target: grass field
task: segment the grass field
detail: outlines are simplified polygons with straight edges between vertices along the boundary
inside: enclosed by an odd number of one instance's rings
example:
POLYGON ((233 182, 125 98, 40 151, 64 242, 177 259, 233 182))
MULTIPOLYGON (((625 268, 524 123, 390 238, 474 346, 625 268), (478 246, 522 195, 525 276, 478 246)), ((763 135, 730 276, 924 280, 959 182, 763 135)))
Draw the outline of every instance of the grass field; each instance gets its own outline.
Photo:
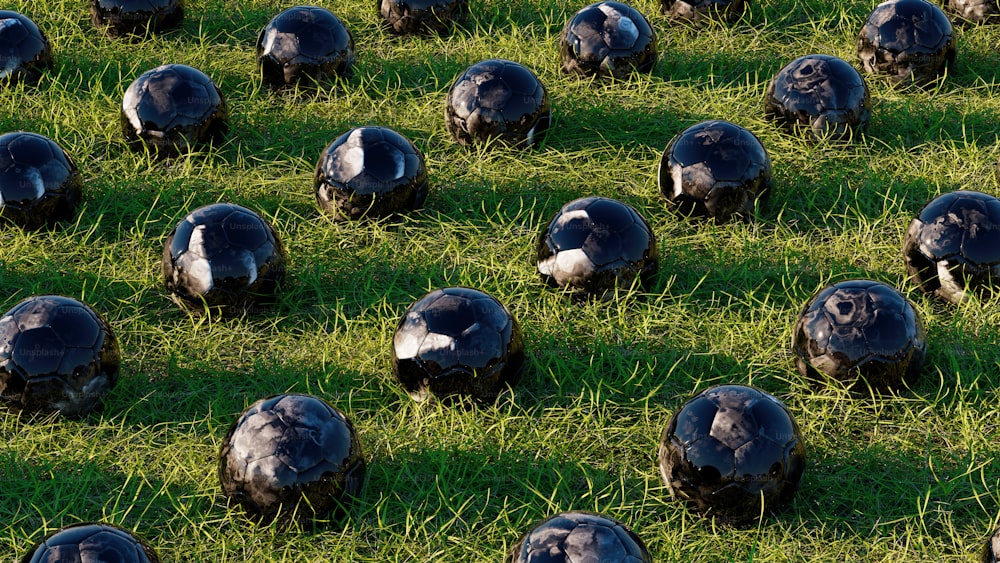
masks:
POLYGON ((83 299, 111 322, 123 348, 122 377, 99 416, 28 421, 0 412, 0 561, 15 560, 48 532, 74 522, 103 520, 144 536, 166 561, 500 561, 532 523, 559 510, 594 509, 625 521, 645 540, 657 561, 973 561, 1000 520, 1000 302, 947 306, 916 291, 906 279, 900 244, 909 221, 930 197, 962 187, 1000 194, 995 174, 1000 126, 1000 26, 957 27, 958 62, 935 89, 899 91, 870 79, 874 115, 866 138, 850 146, 811 143, 784 134, 762 116, 766 83, 783 64, 808 53, 827 53, 855 63, 854 37, 874 3, 836 0, 761 0, 739 24, 696 30, 669 26, 653 0, 634 2, 659 31, 660 61, 652 74, 617 83, 585 82, 560 73, 557 38, 566 19, 584 4, 556 0, 472 0, 472 21, 449 37, 397 38, 381 29, 373 0, 316 0, 344 19, 358 43, 355 75, 344 88, 297 95, 269 92, 256 76, 253 45, 258 32, 287 2, 256 0, 189 0, 182 29, 134 43, 103 37, 90 25, 86 0, 13 0, 5 6, 29 15, 50 36, 57 64, 38 85, 0 90, 0 131, 30 130, 52 137, 73 156, 84 176, 85 200, 76 220, 50 232, 0 232, 0 292, 3 311, 28 295, 56 293, 83 299), (756 385, 784 400, 801 425, 809 456, 802 487, 788 509, 749 528, 730 528, 699 517, 671 500, 656 467, 656 446, 669 415, 695 392, 724 381, 756 385), (284 390, 318 394, 349 414, 360 434, 370 477, 348 523, 322 531, 257 527, 224 505, 216 475, 216 457, 226 428, 249 403, 284 390), (458 284, 480 288, 506 303, 522 325, 530 360, 515 394, 493 407, 465 410, 413 403, 394 381, 388 352, 395 324, 408 304, 431 289, 458 284), (817 290, 834 281, 860 277, 884 281, 907 292, 923 317, 929 338, 927 363, 913 390, 881 399, 854 399, 799 377, 790 352, 791 328, 801 307, 817 290), (167 233, 190 209, 216 201, 236 202, 259 212, 275 225, 289 253, 289 272, 280 303, 269 313, 213 323, 190 317, 166 297, 158 264, 167 233), (606 303, 577 304, 541 284, 532 262, 536 234, 564 202, 587 195, 615 196, 642 211, 657 232, 661 263, 653 292, 606 303), (656 169, 663 147, 681 128, 709 118, 727 118, 756 132, 771 153, 776 186, 755 223, 719 225, 677 218, 657 192, 656 169), (413 140, 426 156, 432 187, 424 209, 396 223, 333 223, 318 215, 311 174, 322 148, 351 126, 389 125, 413 140), (231 132, 222 147, 160 163, 127 149, 118 122, 124 88, 143 71, 171 61, 198 67, 215 79, 231 104, 231 132), (444 96, 454 77, 473 62, 494 56, 518 60, 536 71, 551 93, 555 122, 542 147, 531 151, 465 149, 452 141, 443 124, 444 96))

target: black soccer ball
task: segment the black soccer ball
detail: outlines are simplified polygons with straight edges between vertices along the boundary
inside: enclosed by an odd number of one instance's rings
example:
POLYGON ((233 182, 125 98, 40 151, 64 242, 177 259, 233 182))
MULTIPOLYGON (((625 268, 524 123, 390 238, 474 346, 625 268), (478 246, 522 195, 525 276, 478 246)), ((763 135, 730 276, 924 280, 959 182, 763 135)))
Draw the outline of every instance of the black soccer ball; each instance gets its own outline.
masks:
POLYGON ((282 11, 272 19, 259 34, 256 45, 257 61, 264 82, 273 89, 293 85, 314 85, 323 81, 350 77, 355 59, 355 46, 353 36, 343 22, 327 9, 314 6, 296 6, 282 11))
POLYGON ((909 277, 924 291, 951 303, 958 304, 965 301, 972 292, 985 299, 992 296, 1000 285, 1000 199, 987 194, 971 191, 955 191, 939 196, 926 204, 909 226, 903 244, 903 252, 909 277))
POLYGON ((692 23, 703 23, 709 21, 725 21, 732 22, 738 20, 748 9, 751 0, 660 0, 661 11, 672 19, 692 23))
POLYGON ((90 11, 93 24, 109 36, 144 35, 150 32, 158 32, 180 26, 184 16, 184 0, 90 0, 90 11))
POLYGON ((688 400, 670 419, 662 435, 659 450, 659 465, 662 477, 674 498, 684 502, 694 511, 732 524, 741 525, 780 508, 794 496, 805 468, 806 454, 802 436, 797 424, 784 404, 773 396, 756 388, 740 385, 720 385, 708 389, 688 400))
POLYGON ((0 10, 0 87, 20 83, 33 84, 39 81, 43 72, 53 66, 51 46, 46 36, 31 19, 15 11, 0 10))
POLYGON ((1000 563, 1000 528, 998 528, 990 538, 986 542, 981 558, 982 563, 1000 563))
POLYGON ((765 199, 772 185, 771 160, 760 140, 749 130, 727 121, 713 120, 701 122, 687 128, 672 139, 665 148, 659 164, 658 175, 659 190, 666 199, 676 205, 682 215, 693 215, 712 218, 721 223, 735 217, 751 219, 758 200, 765 199))
POLYGON ((881 393, 911 385, 925 361, 926 338, 920 316, 904 295, 886 284, 868 280, 849 280, 834 284, 819 291, 803 308, 793 330, 792 347, 799 372, 804 376, 819 381, 828 378, 835 380, 854 391, 863 391, 868 387, 881 393))
POLYGON ((193 312, 207 312, 211 314, 234 315, 254 311, 257 306, 273 302, 284 278, 286 255, 277 234, 270 224, 253 211, 231 203, 217 203, 198 208, 182 219, 170 233, 163 250, 162 269, 166 287, 175 301, 193 312))
POLYGON ((126 141, 132 150, 141 151, 145 145, 158 157, 173 156, 189 151, 199 144, 221 141, 228 128, 228 106, 220 90, 209 77, 197 69, 181 64, 168 64, 146 71, 129 85, 124 96, 121 115, 121 122, 126 141))
POLYGON ((42 135, 25 132, 14 132, 0 135, 0 219, 27 229, 37 229, 74 216, 82 192, 82 177, 70 156, 57 143, 42 135))
POLYGON ((160 559, 153 549, 143 541, 124 529, 105 523, 81 523, 65 527, 50 534, 37 544, 21 559, 21 563, 158 563, 160 559))
POLYGON ((70 417, 81 417, 99 408, 103 400, 118 380, 121 354, 116 336, 104 319, 84 303, 71 298, 52 295, 40 295, 22 300, 0 317, 0 401, 10 409, 30 413, 58 413, 70 417))
POLYGON ((493 402, 520 379, 525 359, 523 340, 519 325, 506 307, 493 297, 481 291, 465 287, 448 287, 430 292, 413 303, 398 322, 393 339, 392 356, 393 369, 399 381, 413 399, 421 402, 431 395, 448 402, 470 398, 486 403, 493 402))
POLYGON ((868 87, 860 73, 848 63, 834 56, 814 54, 799 58, 786 65, 773 77, 767 89, 765 100, 765 115, 794 134, 809 132, 815 139, 848 141, 863 132, 869 122, 871 105, 868 87))
POLYGON ((571 17, 561 32, 559 48, 564 72, 586 76, 602 76, 618 78, 626 78, 634 72, 650 73, 657 61, 656 33, 645 16, 629 5, 613 1, 602 1, 583 7, 571 17))
POLYGON ((949 0, 948 5, 950 9, 957 17, 966 22, 977 23, 996 23, 1000 18, 1000 0, 949 0))
POLYGON ((352 129, 338 137, 322 153, 315 169, 314 180, 315 195, 320 208, 336 220, 357 219, 364 217, 384 217, 421 207, 428 193, 428 176, 422 153, 411 141, 388 127, 367 126, 352 129))
POLYGON ((490 59, 472 65, 457 78, 448 92, 446 104, 446 127, 453 137, 461 145, 469 145, 499 141, 511 146, 530 147, 538 143, 549 128, 551 120, 551 107, 547 90, 534 73, 522 65, 508 60, 490 59))
POLYGON ((551 516, 534 525, 514 548, 509 559, 509 563, 555 562, 575 563, 652 563, 653 559, 644 542, 623 522, 597 513, 586 511, 568 511, 551 516))
POLYGON ((397 34, 447 33, 453 25, 463 23, 469 14, 468 0, 380 0, 380 12, 385 26, 391 31, 397 34))
POLYGON ((926 0, 889 0, 878 5, 868 17, 857 37, 857 53, 863 68, 866 72, 887 78, 894 85, 926 85, 933 82, 943 75, 947 66, 954 63, 956 51, 953 29, 950 20, 939 7, 926 0))
POLYGON ((286 393, 259 400, 245 410, 227 432, 220 449, 218 473, 223 492, 233 504, 241 505, 248 516, 263 523, 296 521, 302 523, 328 518, 335 519, 344 515, 351 498, 358 495, 364 482, 365 464, 357 434, 351 422, 342 412, 319 397, 305 394, 286 393))
POLYGON ((636 284, 645 289, 650 288, 658 265, 658 253, 655 237, 649 223, 632 207, 618 200, 601 197, 585 197, 568 202, 554 216, 538 237, 536 247, 536 266, 544 282, 552 287, 563 288, 580 298, 609 299, 619 290, 626 291, 636 284))

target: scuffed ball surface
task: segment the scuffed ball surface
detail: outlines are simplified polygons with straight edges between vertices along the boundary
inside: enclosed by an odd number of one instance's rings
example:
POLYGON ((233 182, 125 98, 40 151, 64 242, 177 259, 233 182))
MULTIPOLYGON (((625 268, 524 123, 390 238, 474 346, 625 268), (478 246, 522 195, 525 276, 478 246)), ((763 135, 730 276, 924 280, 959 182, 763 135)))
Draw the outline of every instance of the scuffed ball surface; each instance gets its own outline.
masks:
POLYGON ((21 563, 159 563, 160 559, 153 549, 144 542, 125 530, 105 523, 82 523, 63 528, 49 535, 36 545, 21 559, 21 563))
POLYGON ((353 129, 340 136, 323 151, 315 170, 314 185, 317 202, 322 210, 337 220, 359 219, 366 216, 383 217, 419 208, 427 197, 428 177, 423 155, 413 143, 392 129, 385 127, 368 126, 353 129))
POLYGON ((281 12, 271 19, 259 34, 256 45, 257 62, 264 82, 273 89, 298 84, 310 85, 330 80, 350 77, 355 59, 355 44, 353 36, 343 22, 329 10, 314 6, 295 6, 281 12))
POLYGON ((813 54, 798 58, 780 69, 769 84, 765 99, 765 115, 794 134, 806 132, 816 139, 829 139, 849 141, 864 131, 870 119, 871 107, 869 90, 861 74, 849 64, 841 59, 828 55, 813 54))
POLYGON ((218 473, 223 491, 230 500, 241 505, 248 515, 263 522, 294 519, 303 522, 340 515, 349 499, 360 492, 364 480, 365 464, 357 434, 352 424, 343 413, 320 398, 310 395, 287 393, 260 400, 249 407, 230 428, 223 441, 219 456, 218 473))
POLYGON ((466 20, 469 14, 468 0, 380 0, 380 11, 384 24, 388 29, 397 34, 447 33, 454 24, 461 24, 466 20))
POLYGON ((1000 283, 1000 199, 984 193, 964 190, 942 194, 928 203, 911 223, 905 236, 903 248, 907 271, 911 279, 924 291, 951 303, 958 304, 966 300, 971 292, 983 298, 991 298, 1000 283))
POLYGON ((948 18, 939 7, 925 0, 889 0, 878 5, 871 13, 862 27, 857 38, 857 53, 863 68, 866 72, 887 78, 893 84, 907 84, 926 85, 934 81, 944 74, 946 66, 953 64, 956 56, 956 50, 952 25, 948 18))
POLYGON ((551 287, 564 288, 578 296, 601 299, 612 297, 617 290, 627 291, 637 282, 641 288, 649 289, 658 266, 658 253, 655 237, 649 224, 634 208, 620 201, 602 197, 585 197, 567 203, 559 210, 540 234, 536 244, 536 267, 543 281, 551 287))
POLYGON ((0 317, 0 401, 10 409, 32 413, 58 412, 69 417, 83 416, 97 409, 118 380, 121 354, 116 336, 109 325, 87 305, 75 299, 53 295, 42 295, 25 298, 0 317))
POLYGON ((948 6, 953 13, 959 18, 968 22, 979 23, 997 23, 1000 19, 1000 1, 996 0, 949 0, 948 6))
POLYGON ((39 27, 29 18, 17 12, 6 10, 0 10, 0 87, 19 83, 34 84, 40 80, 43 71, 53 66, 52 50, 49 40, 39 27))
POLYGON ((834 284, 818 292, 802 310, 794 328, 792 346, 799 372, 804 376, 817 380, 829 377, 856 391, 862 391, 868 386, 879 392, 903 388, 914 382, 924 362, 926 347, 926 337, 921 319, 909 300, 895 289, 883 283, 867 280, 849 280, 834 284))
POLYGON ((208 311, 224 314, 237 314, 249 310, 255 305, 274 301, 284 277, 286 256, 278 235, 266 221, 253 211, 237 205, 226 203, 216 203, 196 209, 182 219, 168 236, 163 252, 162 271, 166 288, 179 304, 194 312, 208 311))
POLYGON ((82 178, 75 164, 70 157, 57 143, 39 134, 23 132, 14 132, 0 135, 0 219, 17 225, 25 229, 37 229, 74 216, 82 194, 82 178))
POLYGON ((673 138, 664 150, 658 169, 658 181, 661 194, 678 208, 682 214, 709 217, 721 222, 737 217, 747 219, 752 217, 758 200, 767 196, 772 184, 771 160, 760 140, 749 130, 727 121, 713 120, 692 125, 673 138))
POLYGON ((463 145, 469 145, 499 141, 510 146, 531 147, 539 143, 549 127, 551 120, 551 106, 547 90, 535 74, 523 65, 512 61, 500 59, 490 59, 472 65, 455 80, 447 95, 445 115, 447 129, 456 141, 463 145))
POLYGON ((570 563, 652 563, 652 557, 643 541, 626 525, 620 521, 597 513, 582 511, 568 511, 551 516, 533 526, 514 549, 509 560, 510 563, 558 562, 570 563))
POLYGON ((212 142, 219 142, 228 128, 228 106, 221 92, 212 80, 200 70, 181 64, 168 64, 146 71, 129 85, 124 96, 121 115, 122 127, 126 141, 132 150, 141 151, 145 145, 157 156, 166 157, 189 151, 197 145, 212 142))
POLYGON ((732 22, 737 20, 747 11, 751 0, 660 0, 661 11, 673 20, 694 23, 702 23, 715 20, 732 22))
POLYGON ((392 358, 394 371, 403 388, 416 400, 423 400, 433 395, 441 399, 471 398, 487 403, 492 402, 520 379, 525 357, 522 335, 518 323, 504 305, 488 294, 475 289, 463 287, 449 287, 430 292, 413 303, 398 322, 393 341, 392 358))
POLYGON ((720 385, 708 389, 689 400, 671 417, 664 430, 659 447, 659 465, 663 480, 675 499, 685 502, 690 509, 698 513, 740 525, 778 509, 793 498, 805 468, 805 447, 797 424, 783 403, 771 395, 755 388, 741 385, 720 385))
POLYGON ((136 35, 144 35, 148 32, 157 32, 180 26, 184 16, 184 0, 90 0, 90 8, 92 23, 99 29, 111 36, 136 35))
POLYGON ((560 51, 563 71, 586 76, 607 76, 617 78, 626 78, 634 72, 650 73, 657 62, 656 34, 645 15, 627 4, 611 1, 605 1, 588 5, 575 13, 565 25, 560 36, 560 51))

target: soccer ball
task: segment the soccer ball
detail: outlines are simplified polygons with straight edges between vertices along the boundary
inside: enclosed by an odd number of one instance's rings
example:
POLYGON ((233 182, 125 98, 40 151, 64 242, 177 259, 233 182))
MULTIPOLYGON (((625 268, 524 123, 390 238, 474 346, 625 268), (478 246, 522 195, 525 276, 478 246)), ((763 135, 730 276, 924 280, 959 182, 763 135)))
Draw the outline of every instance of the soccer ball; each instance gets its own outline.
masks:
POLYGON ((785 405, 773 396, 756 388, 740 385, 720 385, 708 389, 690 399, 670 418, 661 438, 658 457, 662 477, 673 497, 699 513, 738 525, 757 518, 761 513, 773 512, 793 497, 804 471, 806 454, 800 430, 785 405))
POLYGON ((81 417, 100 407, 101 402, 119 379, 120 351, 116 336, 106 321, 85 304, 71 298, 52 295, 30 296, 21 301, 0 317, 0 399, 9 409, 31 413, 58 412, 67 417, 81 417))
POLYGON ((251 312, 257 304, 273 302, 284 276, 286 256, 277 233, 265 220, 251 210, 229 203, 217 203, 198 208, 181 220, 168 236, 163 252, 162 269, 166 287, 176 302, 192 311, 229 315, 251 312))
POLYGON ((863 131, 870 119, 870 99, 868 87, 860 73, 846 61, 830 55, 811 54, 797 59, 786 65, 774 76, 767 89, 765 101, 765 115, 795 134, 808 130, 818 140, 830 139, 848 141, 863 131))
POLYGON ((14 85, 20 82, 31 84, 36 83, 40 80, 42 71, 53 66, 53 60, 50 43, 45 35, 37 25, 27 17, 14 11, 0 10, 0 85, 14 85))
POLYGON ((167 157, 188 151, 197 144, 220 141, 227 130, 228 109, 226 101, 219 89, 209 77, 197 69, 181 64, 168 64, 146 71, 130 84, 125 93, 121 113, 121 122, 125 138, 131 149, 139 151, 145 145, 152 149, 156 156, 167 157))
POLYGON ((315 195, 320 208, 337 220, 358 219, 365 216, 384 217, 406 210, 418 209, 423 203, 428 191, 427 171, 422 154, 416 146, 402 135, 387 127, 366 126, 352 129, 340 136, 324 150, 316 166, 314 177, 315 195))
POLYGON ((563 71, 586 76, 608 76, 616 78, 626 78, 633 72, 651 72, 657 60, 656 33, 645 16, 627 4, 611 1, 603 1, 586 6, 575 13, 562 30, 559 47, 563 71))
POLYGON ((468 0, 380 0, 380 10, 383 22, 390 31, 399 34, 440 33, 447 33, 452 23, 463 23, 469 12, 468 0))
POLYGON ((996 0, 949 0, 949 7, 958 17, 966 21, 976 23, 993 23, 1000 19, 1000 1, 996 0))
POLYGON ((90 0, 90 11, 93 24, 110 36, 143 35, 149 32, 157 32, 180 26, 184 16, 184 0, 90 0))
POLYGON ((571 563, 652 563, 652 557, 643 541, 623 522, 597 513, 586 511, 568 511, 546 518, 532 527, 513 550, 509 559, 509 563, 525 563, 547 561, 571 563))
POLYGON ((926 204, 908 228, 903 245, 903 251, 909 276, 923 290, 951 303, 958 304, 966 300, 970 290, 985 298, 991 296, 1000 283, 1000 199, 983 193, 971 191, 955 191, 939 196, 926 204))
POLYGON ((472 65, 457 78, 448 92, 446 104, 446 125, 453 138, 462 145, 469 145, 497 140, 512 146, 529 147, 535 145, 549 128, 551 120, 551 107, 547 90, 534 73, 519 63, 501 59, 490 59, 472 65))
POLYGON ((296 521, 303 523, 323 518, 337 518, 343 515, 347 501, 360 492, 365 477, 365 463, 356 431, 348 418, 340 411, 319 397, 305 394, 286 393, 259 400, 246 409, 228 431, 223 441, 219 455, 218 474, 223 491, 230 501, 241 506, 250 517, 263 523, 296 521))
POLYGON ((105 523, 81 523, 65 527, 50 534, 37 544, 21 559, 21 563, 67 563, 71 562, 92 563, 159 563, 159 557, 146 543, 124 529, 105 523))
POLYGON ((699 23, 711 20, 736 21, 745 13, 751 0, 660 0, 661 11, 672 18, 687 22, 699 23))
POLYGON ((682 214, 709 217, 723 223, 736 215, 746 219, 752 217, 757 200, 766 198, 772 183, 771 163, 768 153, 758 138, 749 130, 727 121, 713 120, 699 123, 689 127, 673 138, 666 147, 661 158, 658 171, 659 188, 662 195, 678 207, 682 214))
POLYGON ((1000 529, 999 527, 987 541, 981 559, 982 563, 1000 563, 1000 529))
POLYGON ((536 248, 536 266, 544 282, 551 287, 565 288, 579 298, 609 299, 618 290, 629 290, 637 281, 642 288, 649 288, 658 266, 658 252, 654 234, 648 222, 633 207, 614 199, 599 197, 585 197, 568 202, 558 211, 538 237, 536 248))
POLYGON ((330 79, 350 77, 355 57, 355 46, 353 36, 342 21, 327 9, 314 6, 296 6, 285 10, 273 17, 259 34, 256 45, 257 61, 264 82, 273 88, 299 84, 314 84, 330 79))
POLYGON ((55 142, 39 134, 24 132, 14 132, 0 135, 0 219, 17 225, 25 229, 35 229, 72 217, 81 198, 82 178, 75 164, 68 154, 55 142))
POLYGON ((926 338, 920 317, 910 302, 897 290, 883 283, 867 280, 849 280, 834 284, 818 292, 802 310, 793 331, 792 345, 798 369, 803 376, 818 380, 828 377, 838 381, 855 391, 863 391, 866 385, 877 391, 883 392, 910 384, 917 376, 925 358, 926 338))
POLYGON ((400 382, 414 400, 423 401, 431 394, 446 402, 470 398, 486 403, 495 402, 501 393, 514 386, 521 377, 525 356, 521 328, 506 307, 493 297, 481 291, 465 287, 448 287, 430 292, 413 303, 398 322, 393 339, 392 360, 394 372, 400 382))
POLYGON ((925 85, 934 81, 944 73, 946 66, 954 63, 956 51, 952 26, 948 18, 940 8, 925 0, 890 0, 876 6, 867 19, 857 37, 857 54, 865 71, 888 78, 892 84, 907 84, 925 85))

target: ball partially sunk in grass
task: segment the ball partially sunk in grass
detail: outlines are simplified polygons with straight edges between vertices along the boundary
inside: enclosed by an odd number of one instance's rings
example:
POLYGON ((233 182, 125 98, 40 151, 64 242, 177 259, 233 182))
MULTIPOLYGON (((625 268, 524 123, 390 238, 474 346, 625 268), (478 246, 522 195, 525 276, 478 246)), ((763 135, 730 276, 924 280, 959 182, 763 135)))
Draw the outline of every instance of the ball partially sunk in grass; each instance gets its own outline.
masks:
POLYGON ((1000 563, 1000 528, 998 528, 989 539, 987 539, 981 558, 981 563, 1000 563))
POLYGON ((634 208, 618 200, 602 197, 585 197, 568 202, 556 213, 536 241, 536 267, 543 281, 551 287, 563 288, 578 298, 603 300, 613 297, 617 291, 627 291, 635 287, 649 290, 658 267, 658 251, 654 234, 648 222, 634 208))
POLYGON ((228 107, 225 99, 218 87, 208 76, 199 70, 183 64, 166 64, 147 71, 133 81, 126 89, 122 105, 121 122, 123 133, 130 148, 139 151, 145 146, 157 157, 168 157, 187 152, 200 145, 221 141, 228 128, 228 107))
POLYGON ((39 81, 43 72, 53 66, 53 61, 51 45, 43 31, 28 17, 20 13, 7 10, 0 10, 0 88, 20 83, 33 84, 39 81))
POLYGON ((256 45, 257 61, 264 83, 273 88, 297 85, 313 86, 325 81, 350 77, 355 59, 355 45, 353 36, 343 22, 329 10, 315 6, 294 6, 283 11, 272 18, 259 34, 256 45))
POLYGON ((602 76, 618 78, 626 78, 636 72, 650 73, 657 62, 656 32, 644 15, 628 4, 612 1, 601 1, 584 7, 574 14, 565 25, 561 33, 559 47, 564 72, 586 76, 602 76))
POLYGON ((860 73, 844 60, 829 55, 811 54, 794 60, 778 71, 769 84, 765 98, 765 115, 794 134, 805 133, 818 140, 848 141, 860 135, 868 125, 871 112, 869 89, 860 73))
POLYGON ((468 0, 380 0, 380 12, 385 26, 391 31, 398 34, 445 33, 449 31, 454 24, 459 24, 465 21, 469 12, 468 0))
POLYGON ((428 177, 423 155, 415 145, 404 136, 387 127, 366 126, 352 129, 336 138, 322 153, 315 169, 314 180, 315 195, 320 208, 336 220, 352 220, 364 217, 385 217, 421 207, 428 192, 428 177))
POLYGON ((502 59, 489 59, 472 65, 456 78, 447 95, 445 113, 447 129, 458 143, 465 145, 481 144, 497 141, 507 145, 524 148, 536 145, 548 130, 551 122, 551 106, 547 89, 533 72, 519 63, 502 59))
POLYGON ((404 388, 415 400, 422 401, 432 395, 446 402, 471 399, 486 403, 495 402, 499 396, 517 383, 521 376, 525 359, 524 345, 519 324, 506 307, 489 294, 468 287, 448 287, 430 292, 410 305, 398 323, 393 338, 392 361, 395 374, 404 388))
POLYGON ((105 523, 81 523, 65 527, 50 534, 37 544, 21 558, 21 563, 158 563, 160 559, 154 550, 141 539, 121 528, 105 523))
POLYGON ((792 346, 799 372, 804 376, 819 381, 829 378, 856 392, 864 391, 868 386, 877 393, 900 389, 913 383, 925 360, 926 338, 920 315, 906 297, 889 285, 869 280, 846 280, 822 289, 803 308, 793 330, 792 346))
POLYGON ((284 277, 286 256, 278 235, 268 222, 251 210, 231 203, 217 203, 201 207, 191 212, 175 226, 168 236, 163 250, 162 271, 166 288, 177 303, 194 313, 205 312, 217 315, 238 315, 275 301, 284 277))
POLYGON ((653 559, 644 542, 623 522, 598 513, 586 511, 568 511, 553 515, 535 524, 515 547, 509 559, 509 563, 555 562, 576 563, 652 563, 653 559))
POLYGON ((950 9, 957 17, 966 22, 977 23, 995 23, 1000 21, 1000 0, 949 0, 948 5, 950 9))
POLYGON ((82 194, 82 177, 68 153, 52 140, 39 134, 24 132, 14 132, 0 135, 0 221, 11 223, 25 229, 37 229, 73 217, 82 194))
POLYGON ((184 0, 90 0, 90 8, 92 23, 99 29, 111 36, 142 35, 152 32, 157 32, 180 26, 184 16, 184 0))
POLYGON ((286 393, 259 400, 246 409, 232 425, 223 440, 219 455, 218 474, 223 491, 232 503, 240 505, 249 517, 262 523, 295 521, 305 523, 325 519, 336 519, 344 516, 353 498, 360 493, 365 474, 365 463, 357 433, 346 415, 319 397, 305 394, 286 393))
POLYGON ((727 121, 713 120, 698 123, 687 128, 673 138, 664 150, 658 169, 658 183, 661 194, 683 214, 713 218, 720 223, 735 217, 746 219, 752 218, 757 201, 765 199, 772 185, 771 160, 761 141, 749 130, 727 121))
POLYGON ((857 54, 864 70, 869 73, 886 78, 893 84, 905 85, 912 84, 921 86, 928 85, 944 75, 947 66, 952 65, 956 57, 954 34, 950 20, 938 6, 926 0, 889 0, 876 6, 863 25, 857 37, 857 54))
POLYGON ((23 299, 0 317, 0 401, 10 409, 30 413, 47 413, 56 412, 69 417, 83 416, 99 408, 103 400, 118 381, 121 354, 117 338, 108 323, 91 308, 78 300, 56 295, 39 295, 23 299))
POLYGON ((984 299, 992 298, 1000 286, 1000 198, 980 192, 960 190, 943 194, 926 204, 911 223, 904 238, 903 249, 907 271, 912 281, 924 291, 950 303, 959 304, 975 294, 984 299))
POLYGON ((673 497, 697 513, 736 525, 741 525, 779 509, 793 498, 805 469, 806 451, 798 425, 784 404, 772 395, 752 387, 740 385, 721 385, 707 389, 689 400, 671 416, 663 432, 659 448, 659 466, 663 480, 673 497))
POLYGON ((661 11, 673 20, 699 24, 711 21, 725 21, 732 22, 738 20, 747 11, 751 0, 660 0, 661 11))

